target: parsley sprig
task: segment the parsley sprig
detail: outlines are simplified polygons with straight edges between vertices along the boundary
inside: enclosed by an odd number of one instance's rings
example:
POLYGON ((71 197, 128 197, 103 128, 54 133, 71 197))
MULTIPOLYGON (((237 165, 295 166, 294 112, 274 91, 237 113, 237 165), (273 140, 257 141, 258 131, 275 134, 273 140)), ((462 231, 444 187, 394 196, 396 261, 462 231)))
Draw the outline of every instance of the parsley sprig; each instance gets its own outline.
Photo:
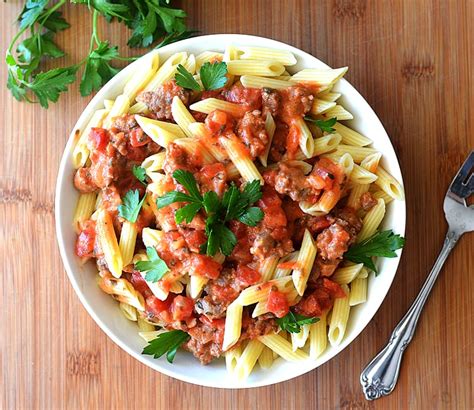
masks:
POLYGON ((146 272, 145 280, 151 282, 157 282, 170 270, 166 264, 159 256, 155 248, 151 247, 147 247, 146 251, 148 259, 147 261, 139 261, 135 263, 135 269, 141 272, 146 272))
POLYGON ((313 123, 321 129, 321 131, 329 133, 329 134, 334 132, 336 130, 332 127, 337 123, 337 118, 335 117, 325 120, 314 119, 310 117, 306 116, 305 115, 304 119, 309 122, 313 123))
POLYGON ((203 208, 207 216, 205 229, 207 241, 201 248, 201 252, 213 256, 220 251, 225 255, 230 255, 237 242, 235 235, 225 224, 232 220, 237 220, 249 226, 255 226, 262 220, 264 215, 261 209, 252 205, 260 199, 262 195, 260 181, 256 180, 246 184, 242 190, 232 184, 224 194, 221 200, 213 190, 201 195, 193 174, 184 170, 176 170, 173 174, 173 178, 186 189, 187 193, 176 191, 169 192, 156 200, 158 209, 162 208, 176 202, 187 202, 185 206, 177 210, 175 214, 175 219, 178 224, 184 221, 190 223, 199 211, 203 208))
POLYGON ((183 10, 170 8, 169 4, 170 0, 138 0, 122 2, 107 0, 60 0, 55 3, 49 0, 27 0, 18 18, 19 30, 12 39, 6 53, 5 60, 8 68, 7 87, 18 101, 39 102, 42 107, 47 108, 51 102, 57 102, 60 94, 68 90, 68 86, 76 80, 77 71, 84 67, 79 88, 82 96, 86 96, 98 89, 120 70, 111 62, 133 60, 137 57, 126 58, 119 55, 118 47, 110 45, 108 41, 100 39, 98 35, 98 18, 100 14, 109 22, 115 18, 132 30, 128 43, 129 47, 150 47, 162 38, 156 48, 193 35, 197 32, 186 30, 185 22, 186 14, 183 10), (41 71, 41 64, 45 58, 57 59, 66 55, 55 42, 55 35, 60 32, 69 28, 69 24, 63 17, 60 9, 70 3, 85 3, 92 12, 92 32, 88 56, 73 65, 57 67, 47 71, 41 71), (23 41, 19 42, 24 33, 30 33, 23 41))
POLYGON ((320 319, 315 317, 308 317, 289 311, 288 314, 281 318, 276 318, 276 321, 281 329, 290 333, 299 333, 301 330, 301 326, 308 324, 316 323, 320 319))
POLYGON ((142 354, 149 355, 153 355, 154 359, 161 357, 166 353, 167 361, 170 363, 172 363, 175 357, 177 350, 181 345, 189 340, 190 336, 186 332, 179 330, 174 330, 159 334, 156 338, 148 342, 149 344, 143 349, 142 354))
MULTIPOLYGON (((225 62, 213 62, 215 63, 206 62, 201 67, 199 72, 201 81, 203 85, 204 90, 215 90, 224 87, 227 81, 227 66, 225 62)), ((194 78, 192 74, 183 66, 180 63, 177 68, 177 72, 175 76, 176 84, 184 88, 196 91, 201 91, 201 86, 194 78)))
POLYGON ((372 259, 373 256, 388 257, 392 258, 397 256, 395 251, 404 247, 405 239, 398 234, 394 234, 392 230, 387 230, 385 231, 381 231, 376 233, 369 238, 361 242, 350 247, 348 251, 344 255, 344 259, 348 260, 355 263, 362 263, 377 274, 378 273, 375 265, 372 259))
POLYGON ((122 204, 118 206, 118 210, 119 216, 129 221, 130 222, 135 223, 146 196, 145 194, 140 201, 139 194, 139 190, 129 190, 126 194, 122 200, 122 204))
POLYGON ((146 169, 141 166, 134 165, 132 169, 132 172, 136 179, 146 186, 146 169))

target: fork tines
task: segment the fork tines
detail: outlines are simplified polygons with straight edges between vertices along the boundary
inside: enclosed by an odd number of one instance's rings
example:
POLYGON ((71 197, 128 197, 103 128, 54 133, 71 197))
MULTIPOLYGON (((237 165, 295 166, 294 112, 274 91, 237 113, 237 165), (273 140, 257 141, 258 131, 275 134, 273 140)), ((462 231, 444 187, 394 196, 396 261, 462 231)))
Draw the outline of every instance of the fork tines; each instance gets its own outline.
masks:
POLYGON ((474 151, 472 151, 465 161, 452 182, 449 189, 455 195, 460 198, 465 199, 474 193, 474 151))

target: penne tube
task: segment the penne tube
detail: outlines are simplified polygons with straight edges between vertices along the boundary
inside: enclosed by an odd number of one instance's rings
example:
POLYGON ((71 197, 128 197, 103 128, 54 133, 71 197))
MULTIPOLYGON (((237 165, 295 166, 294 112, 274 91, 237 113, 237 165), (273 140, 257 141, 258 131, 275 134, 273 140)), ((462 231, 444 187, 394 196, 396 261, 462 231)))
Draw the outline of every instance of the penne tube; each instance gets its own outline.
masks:
POLYGON ((279 79, 266 77, 262 77, 250 75, 243 75, 240 79, 243 86, 247 88, 260 88, 281 89, 285 89, 292 86, 296 85, 296 83, 291 81, 287 81, 279 79))
POLYGON ((220 100, 215 98, 208 98, 203 100, 202 100, 195 103, 190 106, 191 110, 208 114, 213 111, 218 110, 224 111, 236 117, 240 117, 244 113, 242 105, 220 100))
POLYGON ((172 101, 171 108, 172 115, 174 120, 181 128, 187 137, 193 137, 193 133, 189 129, 189 125, 195 122, 195 120, 184 104, 178 96, 174 96, 172 101))
POLYGON ((80 230, 81 230, 81 226, 86 220, 90 219, 93 212, 95 208, 95 204, 97 200, 97 194, 93 192, 79 195, 79 199, 77 203, 76 208, 73 219, 73 225, 76 233, 79 234, 80 230))
POLYGON ((282 64, 288 66, 295 65, 297 61, 294 55, 290 51, 259 47, 249 46, 241 46, 237 48, 238 58, 245 60, 255 60, 274 61, 282 64))
POLYGON ((304 69, 298 72, 292 76, 292 80, 297 82, 308 83, 315 83, 318 85, 329 85, 334 83, 344 76, 347 71, 348 67, 344 67, 336 69, 304 69))
POLYGON ((229 74, 242 76, 247 75, 260 76, 273 77, 281 75, 285 69, 282 63, 272 61, 250 60, 233 60, 227 62, 227 69, 229 74))
POLYGON ((377 204, 371 209, 367 213, 363 219, 363 223, 362 228, 357 237, 357 242, 359 243, 369 238, 376 233, 378 227, 383 219, 385 212, 385 203, 383 199, 378 199, 377 204))
POLYGON ((345 285, 341 285, 347 296, 343 298, 338 298, 335 300, 330 321, 328 336, 328 339, 332 347, 338 346, 342 341, 344 337, 347 324, 349 317, 350 310, 349 299, 349 288, 345 285))
POLYGON ((352 282, 356 278, 357 278, 363 267, 363 263, 358 263, 360 264, 356 264, 339 268, 335 271, 331 278, 335 282, 339 284, 347 284, 352 282))
POLYGON ((248 342, 241 355, 238 359, 235 369, 235 373, 237 380, 242 381, 248 378, 257 361, 265 346, 257 339, 253 339, 248 342))
POLYGON ((126 266, 132 261, 134 253, 137 235, 137 229, 135 224, 128 221, 125 221, 122 226, 119 244, 120 252, 122 256, 123 265, 126 266))
POLYGON ((241 332, 242 316, 243 306, 236 301, 233 301, 227 308, 225 324, 224 335, 222 350, 226 351, 235 344, 238 340, 240 336, 241 332))
POLYGON ((309 357, 303 350, 299 349, 293 352, 292 344, 283 337, 278 334, 269 334, 262 336, 258 337, 258 340, 275 352, 280 356, 286 360, 292 362, 301 360, 305 360, 309 357))
POLYGON ((102 209, 98 211, 96 223, 96 229, 97 237, 109 270, 115 278, 119 278, 122 274, 123 264, 122 256, 120 250, 115 233, 111 214, 102 209))
POLYGON ((317 322, 310 325, 309 342, 309 354, 310 358, 314 360, 318 358, 326 349, 328 340, 327 333, 327 323, 326 314, 324 313, 317 322))
POLYGON ((340 134, 342 138, 342 142, 345 144, 359 146, 365 146, 370 145, 373 141, 357 132, 346 126, 338 122, 333 126, 336 132, 340 134))
POLYGON ((303 240, 296 264, 296 268, 293 269, 292 277, 294 286, 297 290, 298 294, 302 296, 306 288, 306 284, 314 262, 316 255, 316 246, 314 241, 309 231, 306 228, 303 238, 303 240))
POLYGON ((310 111, 312 115, 319 115, 327 112, 337 106, 335 102, 333 102, 317 99, 315 99, 312 106, 311 111, 310 111))
POLYGON ((367 302, 367 292, 368 282, 367 278, 356 278, 351 284, 351 291, 349 301, 349 306, 355 306, 359 304, 367 302))
POLYGON ((265 149, 264 153, 259 156, 259 160, 265 168, 267 166, 268 158, 274 134, 276 129, 276 125, 274 120, 271 114, 267 112, 265 123, 265 129, 267 133, 268 137, 268 142, 265 148, 265 149))
POLYGON ((179 138, 183 138, 186 136, 182 130, 178 125, 174 124, 166 123, 162 121, 153 120, 139 115, 134 115, 137 122, 146 134, 156 143, 161 146, 166 148, 170 143, 179 138))
POLYGON ((107 116, 103 122, 103 128, 108 129, 112 127, 113 122, 115 118, 127 113, 130 107, 130 100, 126 95, 122 94, 116 98, 115 102, 107 116))
POLYGON ((404 200, 404 192, 403 188, 399 182, 379 165, 375 174, 379 177, 375 182, 381 189, 394 199, 400 200, 404 200))
POLYGON ((258 170, 244 145, 236 138, 229 139, 231 138, 220 137, 219 141, 226 151, 229 157, 245 181, 250 182, 254 180, 260 180, 261 185, 263 185, 264 181, 262 176, 258 170))

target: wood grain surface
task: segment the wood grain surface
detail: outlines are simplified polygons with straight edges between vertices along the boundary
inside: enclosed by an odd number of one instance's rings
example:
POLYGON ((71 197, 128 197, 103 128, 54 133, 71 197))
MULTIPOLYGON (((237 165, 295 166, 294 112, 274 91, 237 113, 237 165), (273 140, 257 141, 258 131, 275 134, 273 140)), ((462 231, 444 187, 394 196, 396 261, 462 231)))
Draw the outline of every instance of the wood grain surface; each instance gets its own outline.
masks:
MULTIPOLYGON (((205 33, 245 33, 274 38, 303 49, 335 67, 347 65, 351 68, 346 77, 362 94, 380 117, 398 153, 406 185, 408 214, 407 243, 398 273, 386 300, 368 327, 350 346, 329 363, 297 379, 269 387, 240 391, 226 391, 190 385, 156 373, 122 351, 99 329, 81 305, 66 276, 55 239, 53 201, 57 169, 68 134, 88 100, 79 96, 76 86, 47 110, 13 100, 5 88, 6 69, 1 63, 1 149, 3 153, 0 169, 1 357, 0 395, 2 408, 165 409, 342 409, 365 408, 396 409, 465 409, 474 407, 474 234, 464 236, 449 259, 425 309, 415 338, 405 356, 398 385, 393 395, 373 403, 365 402, 359 383, 359 373, 366 363, 385 343, 391 331, 415 297, 442 244, 446 228, 441 203, 450 180, 469 151, 474 148, 474 31, 474 0, 414 0, 242 1, 182 1, 182 6, 189 14, 189 25, 205 33)), ((91 17, 84 5, 67 7, 66 17, 73 27, 57 37, 67 53, 64 64, 80 60, 88 51, 91 17)), ((22 2, 10 2, 0 5, 1 47, 4 51, 16 28, 14 21, 22 2)), ((132 55, 125 45, 128 34, 122 26, 101 24, 101 34, 132 55)))

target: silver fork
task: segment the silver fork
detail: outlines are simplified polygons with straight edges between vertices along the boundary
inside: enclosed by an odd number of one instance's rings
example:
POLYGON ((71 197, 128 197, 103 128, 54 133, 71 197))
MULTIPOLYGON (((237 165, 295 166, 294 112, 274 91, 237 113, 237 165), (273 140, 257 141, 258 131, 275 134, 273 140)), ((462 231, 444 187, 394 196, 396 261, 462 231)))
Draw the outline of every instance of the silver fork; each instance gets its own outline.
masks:
POLYGON ((474 205, 468 206, 465 201, 474 191, 474 151, 472 151, 453 180, 446 194, 443 207, 448 225, 448 231, 443 246, 435 263, 419 294, 406 314, 393 331, 388 343, 368 365, 361 373, 360 380, 366 399, 373 400, 389 394, 394 390, 398 377, 403 353, 412 339, 416 329, 417 323, 425 303, 444 263, 460 237, 464 233, 474 231, 474 205))

